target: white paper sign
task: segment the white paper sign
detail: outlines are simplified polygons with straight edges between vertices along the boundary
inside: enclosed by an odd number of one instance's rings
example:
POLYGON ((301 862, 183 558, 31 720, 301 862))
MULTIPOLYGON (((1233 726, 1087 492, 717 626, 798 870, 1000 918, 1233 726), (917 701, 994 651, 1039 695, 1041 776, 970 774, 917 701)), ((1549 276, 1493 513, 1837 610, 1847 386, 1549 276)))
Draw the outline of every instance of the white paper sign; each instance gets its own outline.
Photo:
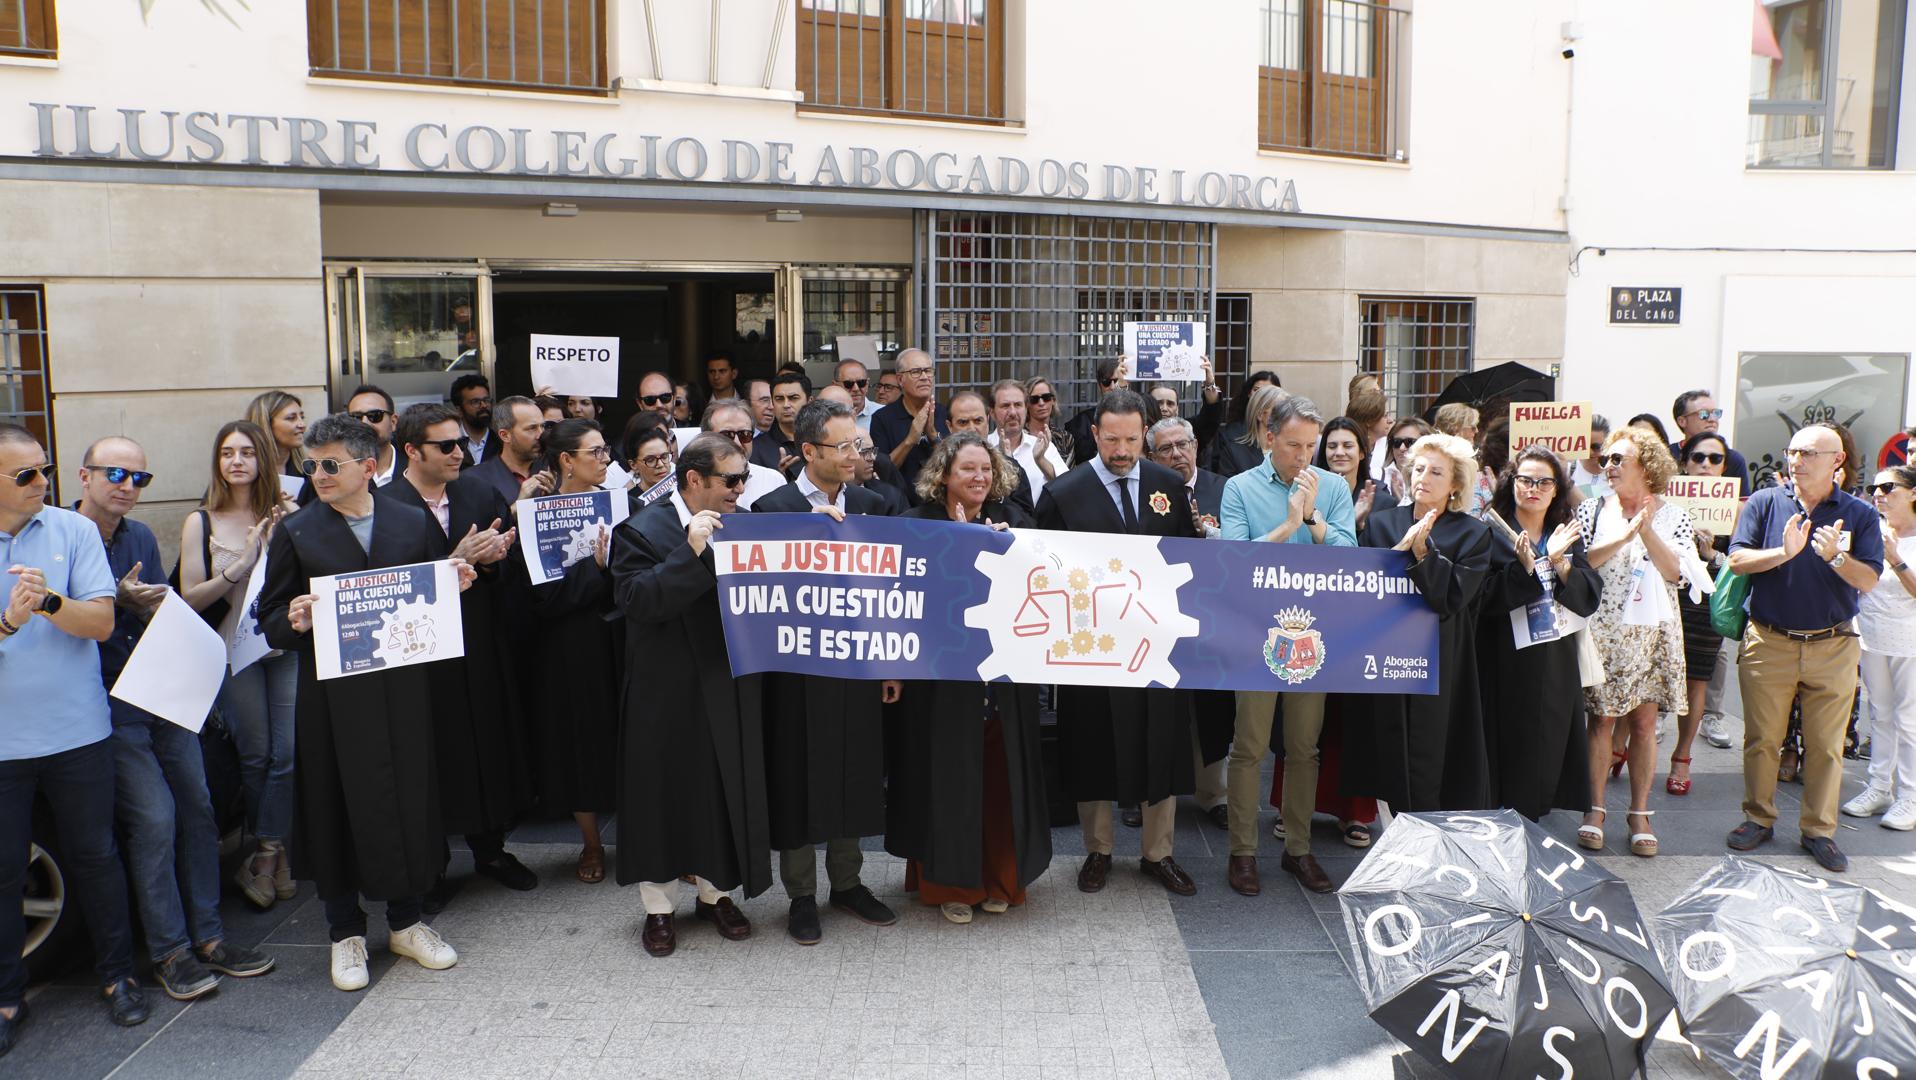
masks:
POLYGON ((700 428, 693 427, 689 428, 674 428, 673 432, 676 443, 676 450, 682 453, 687 446, 695 439, 704 433, 700 428))
POLYGON ((257 604, 264 582, 267 559, 262 557, 256 560, 246 586, 244 603, 230 610, 221 626, 220 633, 227 646, 229 670, 236 675, 272 651, 257 620, 257 604))
POLYGON ((1123 370, 1128 379, 1147 381, 1199 381, 1205 378, 1203 366, 1207 341, 1207 325, 1199 322, 1127 322, 1123 324, 1124 355, 1128 358, 1123 370))
POLYGON ((458 575, 449 560, 312 578, 309 590, 318 598, 313 608, 314 653, 317 679, 327 680, 464 656, 458 575))
POLYGON ((562 578, 566 569, 583 558, 593 558, 596 541, 601 529, 609 531, 622 523, 630 506, 626 493, 597 489, 586 492, 552 495, 517 501, 514 506, 521 549, 533 585, 562 578))
POLYGON ((880 365, 879 344, 881 336, 869 334, 854 334, 852 335, 837 335, 836 340, 836 351, 839 362, 856 361, 865 365, 869 371, 876 371, 880 365))
POLYGON ((612 491, 624 491, 632 484, 632 476, 616 461, 608 462, 606 477, 600 486, 603 490, 612 491))
POLYGON ((547 388, 557 395, 617 398, 618 394, 620 338, 614 337, 593 337, 532 334, 530 338, 530 373, 533 386, 547 388))
POLYGON ((112 689, 111 696, 198 734, 201 730, 226 675, 227 654, 225 640, 175 592, 169 591, 151 619, 112 689))
POLYGON ((301 476, 292 476, 281 474, 279 478, 282 495, 290 499, 297 500, 307 484, 305 478, 301 476))

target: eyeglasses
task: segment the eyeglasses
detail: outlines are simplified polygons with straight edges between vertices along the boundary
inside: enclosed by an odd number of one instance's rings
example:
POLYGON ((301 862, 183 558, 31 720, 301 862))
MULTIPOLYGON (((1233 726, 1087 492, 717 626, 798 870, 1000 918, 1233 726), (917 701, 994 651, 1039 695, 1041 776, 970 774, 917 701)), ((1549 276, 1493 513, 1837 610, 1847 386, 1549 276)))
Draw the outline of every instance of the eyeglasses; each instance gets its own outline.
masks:
POLYGON ((1693 416, 1706 421, 1720 420, 1724 413, 1722 408, 1703 408, 1694 410, 1685 415, 1693 416))
POLYGON ((841 386, 847 390, 861 390, 866 389, 869 384, 869 379, 847 379, 840 382, 841 386))
POLYGON ((322 471, 328 476, 337 476, 343 465, 368 460, 367 458, 347 459, 343 461, 331 458, 312 459, 308 458, 301 463, 301 469, 306 477, 313 477, 322 471))
POLYGON ((1726 455, 1722 453, 1698 452, 1691 452, 1688 456, 1689 461, 1696 464, 1722 464, 1726 459, 1726 455))
POLYGON ((24 488, 31 485, 36 475, 44 477, 47 481, 51 482, 56 474, 56 468, 54 464, 48 463, 43 465, 22 470, 14 474, 12 478, 16 486, 24 488))
POLYGON ((132 470, 122 467, 94 467, 102 474, 110 485, 119 485, 130 479, 134 487, 144 489, 151 481, 154 475, 149 472, 132 470))
POLYGON ((642 405, 649 406, 653 406, 673 400, 675 394, 669 393, 664 394, 646 395, 640 395, 638 399, 642 405))
POLYGON ((859 446, 856 440, 847 440, 836 444, 827 444, 816 441, 809 444, 841 455, 857 451, 859 446))
POLYGON ((735 442, 742 446, 749 446, 752 442, 756 433, 753 429, 725 429, 715 430, 709 433, 719 435, 735 442))
POLYGON ((930 365, 922 367, 910 369, 901 369, 896 373, 902 377, 931 377, 933 369, 930 365))
POLYGON ((438 450, 441 455, 450 456, 454 453, 463 450, 461 440, 457 438, 440 440, 424 441, 418 444, 422 449, 429 446, 438 450))
POLYGON ((1888 496, 1893 490, 1910 490, 1909 486, 1890 482, 1865 486, 1865 491, 1870 494, 1878 496, 1888 496))
POLYGON ((875 459, 876 453, 875 447, 871 444, 867 443, 860 443, 857 447, 857 452, 861 457, 869 460, 875 459))
POLYGON ((639 464, 648 469, 655 470, 663 469, 672 463, 673 457, 670 452, 648 455, 638 459, 639 464))
POLYGON ((371 409, 357 412, 348 412, 347 415, 352 418, 368 424, 376 424, 383 423, 392 413, 387 409, 371 409))
POLYGON ((1055 401, 1056 397, 1055 393, 1043 393, 1030 395, 1030 402, 1034 404, 1041 403, 1050 403, 1055 401))
POLYGON ((728 474, 722 473, 713 474, 713 478, 719 481, 729 488, 743 488, 749 480, 750 475, 749 471, 728 474))
POLYGON ((1626 455, 1620 451, 1598 456, 1597 461, 1600 468, 1619 467, 1626 459, 1626 455))
POLYGON ((1555 487, 1557 481, 1552 477, 1533 477, 1519 474, 1513 477, 1515 485, 1528 490, 1550 489, 1555 487))
POLYGON ((1185 439, 1159 443, 1155 448, 1156 453, 1179 453, 1189 450, 1193 444, 1191 440, 1185 439))
POLYGON ((590 455, 601 461, 611 461, 611 452, 609 448, 602 444, 601 445, 569 451, 567 453, 590 455))
POLYGON ((491 398, 489 397, 468 397, 463 403, 465 407, 482 408, 490 408, 493 403, 491 398))
POLYGON ((1788 458, 1803 457, 1813 458, 1818 456, 1838 454, 1842 451, 1832 450, 1820 450, 1809 448, 1798 448, 1792 447, 1786 449, 1785 453, 1788 458))
POLYGON ((1399 437, 1390 439, 1390 445, 1393 450, 1400 451, 1406 449, 1415 444, 1417 437, 1399 437))

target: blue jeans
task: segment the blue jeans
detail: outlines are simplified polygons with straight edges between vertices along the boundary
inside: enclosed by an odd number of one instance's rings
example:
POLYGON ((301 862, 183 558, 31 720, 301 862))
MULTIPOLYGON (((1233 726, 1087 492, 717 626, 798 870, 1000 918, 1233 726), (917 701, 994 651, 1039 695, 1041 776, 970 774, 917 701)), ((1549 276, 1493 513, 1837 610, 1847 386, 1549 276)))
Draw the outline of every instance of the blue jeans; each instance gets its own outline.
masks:
POLYGON ((198 735, 165 720, 137 720, 113 726, 118 818, 150 958, 157 964, 192 944, 204 944, 221 939, 218 830, 209 795, 198 735))
POLYGON ((23 895, 36 789, 47 798, 62 846, 60 868, 69 888, 69 900, 77 896, 92 938, 97 972, 104 986, 132 975, 130 919, 126 901, 127 886, 114 837, 114 757, 110 738, 40 758, 0 760, 0 1008, 11 1008, 22 1001, 27 979, 24 951, 23 895))
POLYGON ((254 834, 262 840, 282 841, 289 833, 294 811, 294 722, 299 663, 296 653, 289 652, 261 660, 225 680, 217 706, 235 739, 248 820, 254 834))

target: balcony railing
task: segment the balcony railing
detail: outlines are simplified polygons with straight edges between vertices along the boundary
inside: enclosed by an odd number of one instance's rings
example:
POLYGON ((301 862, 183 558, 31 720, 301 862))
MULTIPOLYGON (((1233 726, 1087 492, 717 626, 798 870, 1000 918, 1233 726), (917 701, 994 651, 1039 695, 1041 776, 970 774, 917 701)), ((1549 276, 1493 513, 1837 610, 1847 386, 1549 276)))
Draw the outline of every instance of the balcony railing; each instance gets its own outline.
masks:
POLYGON ((1387 0, 1265 0, 1262 15, 1262 62, 1259 74, 1259 142, 1262 149, 1302 151, 1390 160, 1404 160, 1403 113, 1410 35, 1408 10, 1390 6, 1387 0))
POLYGON ((608 87, 605 53, 605 0, 307 0, 309 52, 314 75, 586 93, 605 93, 608 87))
POLYGON ((797 28, 798 88, 804 93, 806 108, 911 116, 931 119, 995 122, 1005 120, 1005 0, 800 0, 797 28))
POLYGON ((0 54, 18 56, 49 58, 57 57, 57 32, 55 14, 55 0, 0 0, 0 54))

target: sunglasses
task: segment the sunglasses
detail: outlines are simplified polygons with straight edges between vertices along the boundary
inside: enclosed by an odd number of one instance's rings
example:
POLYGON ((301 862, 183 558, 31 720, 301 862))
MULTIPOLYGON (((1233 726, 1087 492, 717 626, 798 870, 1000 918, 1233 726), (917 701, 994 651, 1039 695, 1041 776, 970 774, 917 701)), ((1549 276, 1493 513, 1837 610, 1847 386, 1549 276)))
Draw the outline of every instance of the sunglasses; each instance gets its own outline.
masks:
POLYGON ((747 471, 743 472, 726 474, 722 473, 713 474, 713 478, 721 482, 728 488, 743 488, 749 480, 751 474, 747 471))
POLYGON ((1703 420, 1708 421, 1720 420, 1723 415, 1724 410, 1720 408, 1707 408, 1694 410, 1688 414, 1703 420))
POLYGON ((541 424, 543 431, 549 432, 555 429, 561 421, 553 420, 544 420, 541 424))
POLYGON ((356 420, 369 424, 383 423, 392 413, 385 409, 372 409, 356 412, 348 412, 348 416, 356 420))
POLYGON ((1894 490, 1909 490, 1908 486, 1890 482, 1865 486, 1865 492, 1877 496, 1887 496, 1894 490))
POLYGON ((672 401, 675 395, 671 393, 648 395, 640 395, 639 400, 642 405, 649 406, 653 406, 662 403, 672 401))
POLYGON ((305 476, 311 478, 323 471, 326 476, 338 476, 343 464, 354 463, 368 459, 349 459, 345 462, 331 458, 307 459, 301 463, 301 469, 305 476))
POLYGON ((48 463, 41 466, 26 469, 12 475, 13 480, 16 486, 24 488, 31 485, 36 475, 44 477, 47 481, 51 482, 56 474, 56 468, 54 464, 48 463))
POLYGON ((416 444, 422 448, 430 446, 436 448, 441 455, 450 456, 456 452, 462 451, 462 441, 457 438, 443 440, 427 441, 416 444))
POLYGON ((1597 460, 1600 468, 1619 467, 1626 459, 1626 455, 1621 452, 1612 452, 1612 453, 1599 456, 1597 460))
POLYGON ((1697 464, 1722 464, 1726 459, 1726 455, 1721 453, 1699 452, 1693 452, 1688 455, 1688 461, 1697 464))
POLYGON ((109 484, 116 486, 130 480, 135 488, 144 489, 151 481, 154 475, 149 472, 132 470, 122 467, 92 467, 98 472, 103 475, 109 484))
POLYGON ((1115 378, 1110 379, 1101 379, 1097 380, 1098 385, 1101 387, 1107 388, 1121 381, 1115 378))
POLYGON ((869 379, 847 379, 841 381, 841 386, 847 390, 862 390, 867 388, 869 384, 869 379))
POLYGON ((721 429, 709 433, 720 435, 737 443, 742 446, 748 446, 752 443, 756 432, 751 429, 721 429))
POLYGON ((1390 445, 1393 450, 1404 450, 1415 444, 1417 437, 1398 437, 1390 440, 1390 445))
POLYGON ((1030 398, 1031 403, 1050 403, 1055 401, 1056 397, 1055 393, 1032 394, 1030 398))

